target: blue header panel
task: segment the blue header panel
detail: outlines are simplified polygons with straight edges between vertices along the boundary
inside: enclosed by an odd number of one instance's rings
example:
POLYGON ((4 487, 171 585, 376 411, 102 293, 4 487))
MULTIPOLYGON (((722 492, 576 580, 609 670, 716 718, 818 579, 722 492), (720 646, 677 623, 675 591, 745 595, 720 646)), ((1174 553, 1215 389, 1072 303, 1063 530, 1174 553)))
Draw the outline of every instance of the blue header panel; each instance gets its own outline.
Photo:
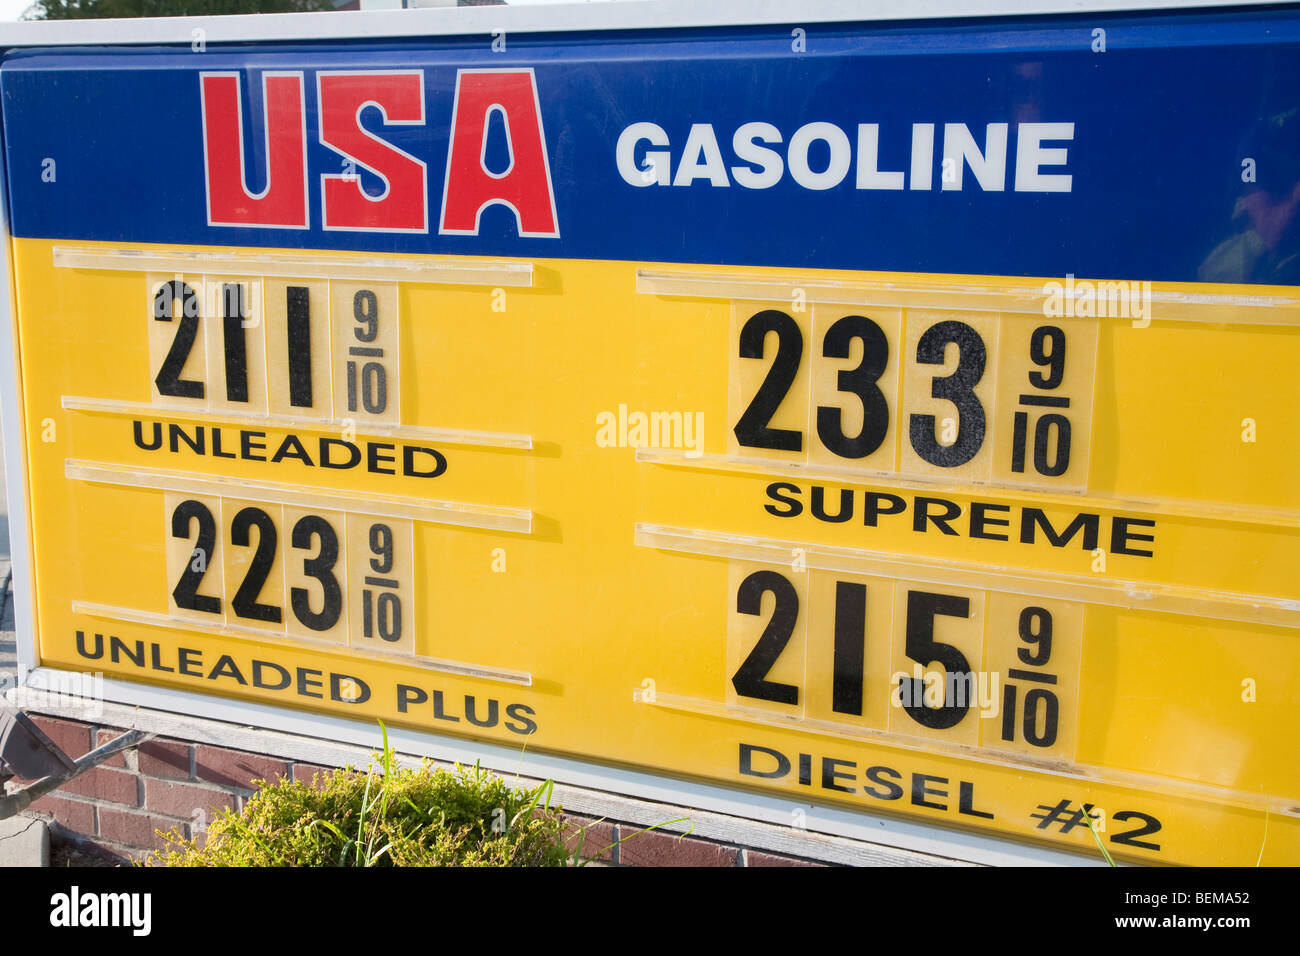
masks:
POLYGON ((36 50, 10 53, 0 71, 13 234, 23 237, 467 255, 583 258, 886 271, 1300 284, 1300 12, 1289 10, 848 27, 764 28, 557 36, 486 37, 289 46, 268 44, 206 49, 36 50))

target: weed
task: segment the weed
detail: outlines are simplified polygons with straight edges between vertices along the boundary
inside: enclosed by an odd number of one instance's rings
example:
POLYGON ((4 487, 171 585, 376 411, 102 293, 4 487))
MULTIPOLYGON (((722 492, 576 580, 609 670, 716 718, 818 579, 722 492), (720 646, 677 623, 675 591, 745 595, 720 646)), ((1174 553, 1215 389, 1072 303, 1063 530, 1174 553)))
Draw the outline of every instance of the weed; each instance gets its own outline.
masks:
POLYGON ((1113 868, 1117 866, 1114 860, 1106 848, 1099 833, 1096 828, 1089 809, 1085 806, 1084 817, 1098 847, 1103 855, 1109 866, 1113 868))
POLYGON ((584 866, 603 855, 607 851, 649 831, 679 823, 689 823, 688 829, 677 837, 679 841, 693 831, 694 823, 687 818, 678 818, 642 828, 616 841, 585 857, 581 854, 585 844, 586 830, 605 819, 601 818, 579 829, 577 844, 571 854, 571 865, 584 866))
POLYGON ((553 784, 550 780, 530 790, 514 788, 477 764, 448 771, 424 761, 417 769, 398 765, 382 722, 383 746, 364 774, 347 767, 318 780, 319 787, 288 780, 266 785, 237 813, 227 810, 211 823, 203 846, 175 831, 163 835, 167 846, 148 860, 148 866, 566 866, 574 861, 564 844, 565 826, 558 809, 550 806, 553 784))

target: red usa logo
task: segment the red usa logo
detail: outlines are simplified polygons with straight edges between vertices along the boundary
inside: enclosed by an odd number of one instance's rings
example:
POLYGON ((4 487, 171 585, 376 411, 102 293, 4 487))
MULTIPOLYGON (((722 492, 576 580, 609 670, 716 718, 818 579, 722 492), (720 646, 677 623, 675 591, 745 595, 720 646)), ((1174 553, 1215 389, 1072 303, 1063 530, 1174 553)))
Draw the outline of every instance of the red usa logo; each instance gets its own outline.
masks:
MULTIPOLYGON (((495 203, 512 211, 520 237, 559 238, 559 228, 535 78, 532 68, 461 70, 457 74, 438 232, 447 235, 477 235, 482 211, 495 203), (492 172, 484 161, 489 125, 495 112, 503 123, 510 162, 502 172, 492 172)), ((317 178, 323 229, 368 232, 429 233, 428 164, 367 129, 360 120, 366 107, 378 108, 383 126, 423 126, 426 122, 423 69, 382 71, 316 71, 317 141, 341 157, 345 171, 361 167, 380 178, 384 189, 376 196, 364 190, 355 172, 321 172, 317 178)), ((201 72, 200 79, 208 225, 212 226, 302 229, 311 228, 304 71, 267 71, 262 74, 263 130, 253 155, 265 156, 264 188, 255 194, 248 188, 240 72, 201 72)))

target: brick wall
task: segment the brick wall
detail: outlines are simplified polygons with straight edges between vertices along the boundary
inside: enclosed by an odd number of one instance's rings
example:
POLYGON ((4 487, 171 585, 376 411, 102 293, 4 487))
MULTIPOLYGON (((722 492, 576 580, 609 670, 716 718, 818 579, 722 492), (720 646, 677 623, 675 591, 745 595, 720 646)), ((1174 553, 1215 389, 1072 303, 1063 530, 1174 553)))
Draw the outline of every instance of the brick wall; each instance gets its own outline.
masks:
MULTIPOLYGON (((184 837, 201 839, 206 824, 224 809, 239 810, 255 792, 258 780, 274 781, 286 777, 307 782, 333 768, 177 739, 153 738, 138 748, 113 757, 32 804, 30 810, 49 818, 55 835, 120 857, 141 858, 164 844, 157 831, 178 830, 184 837)), ((599 862, 628 866, 817 866, 821 863, 657 830, 638 834, 642 826, 569 814, 571 849, 580 841, 584 857, 599 853, 599 862)), ((124 731, 58 718, 34 716, 36 723, 68 756, 79 757, 124 731)))

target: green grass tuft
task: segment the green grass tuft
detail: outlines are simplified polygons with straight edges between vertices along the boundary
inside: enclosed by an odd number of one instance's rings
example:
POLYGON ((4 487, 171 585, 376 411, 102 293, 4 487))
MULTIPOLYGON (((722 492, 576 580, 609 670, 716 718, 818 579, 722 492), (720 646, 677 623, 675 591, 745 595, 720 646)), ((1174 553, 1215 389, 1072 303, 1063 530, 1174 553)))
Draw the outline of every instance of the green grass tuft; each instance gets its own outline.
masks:
POLYGON ((448 771, 425 762, 417 769, 397 764, 384 728, 382 749, 364 773, 348 768, 332 772, 315 786, 286 780, 266 785, 237 813, 227 810, 210 824, 203 847, 174 830, 165 836, 167 847, 148 858, 147 865, 178 867, 220 866, 297 867, 372 866, 564 866, 582 862, 564 846, 567 829, 557 807, 551 808, 552 783, 548 781, 531 790, 516 788, 477 765, 448 771))

